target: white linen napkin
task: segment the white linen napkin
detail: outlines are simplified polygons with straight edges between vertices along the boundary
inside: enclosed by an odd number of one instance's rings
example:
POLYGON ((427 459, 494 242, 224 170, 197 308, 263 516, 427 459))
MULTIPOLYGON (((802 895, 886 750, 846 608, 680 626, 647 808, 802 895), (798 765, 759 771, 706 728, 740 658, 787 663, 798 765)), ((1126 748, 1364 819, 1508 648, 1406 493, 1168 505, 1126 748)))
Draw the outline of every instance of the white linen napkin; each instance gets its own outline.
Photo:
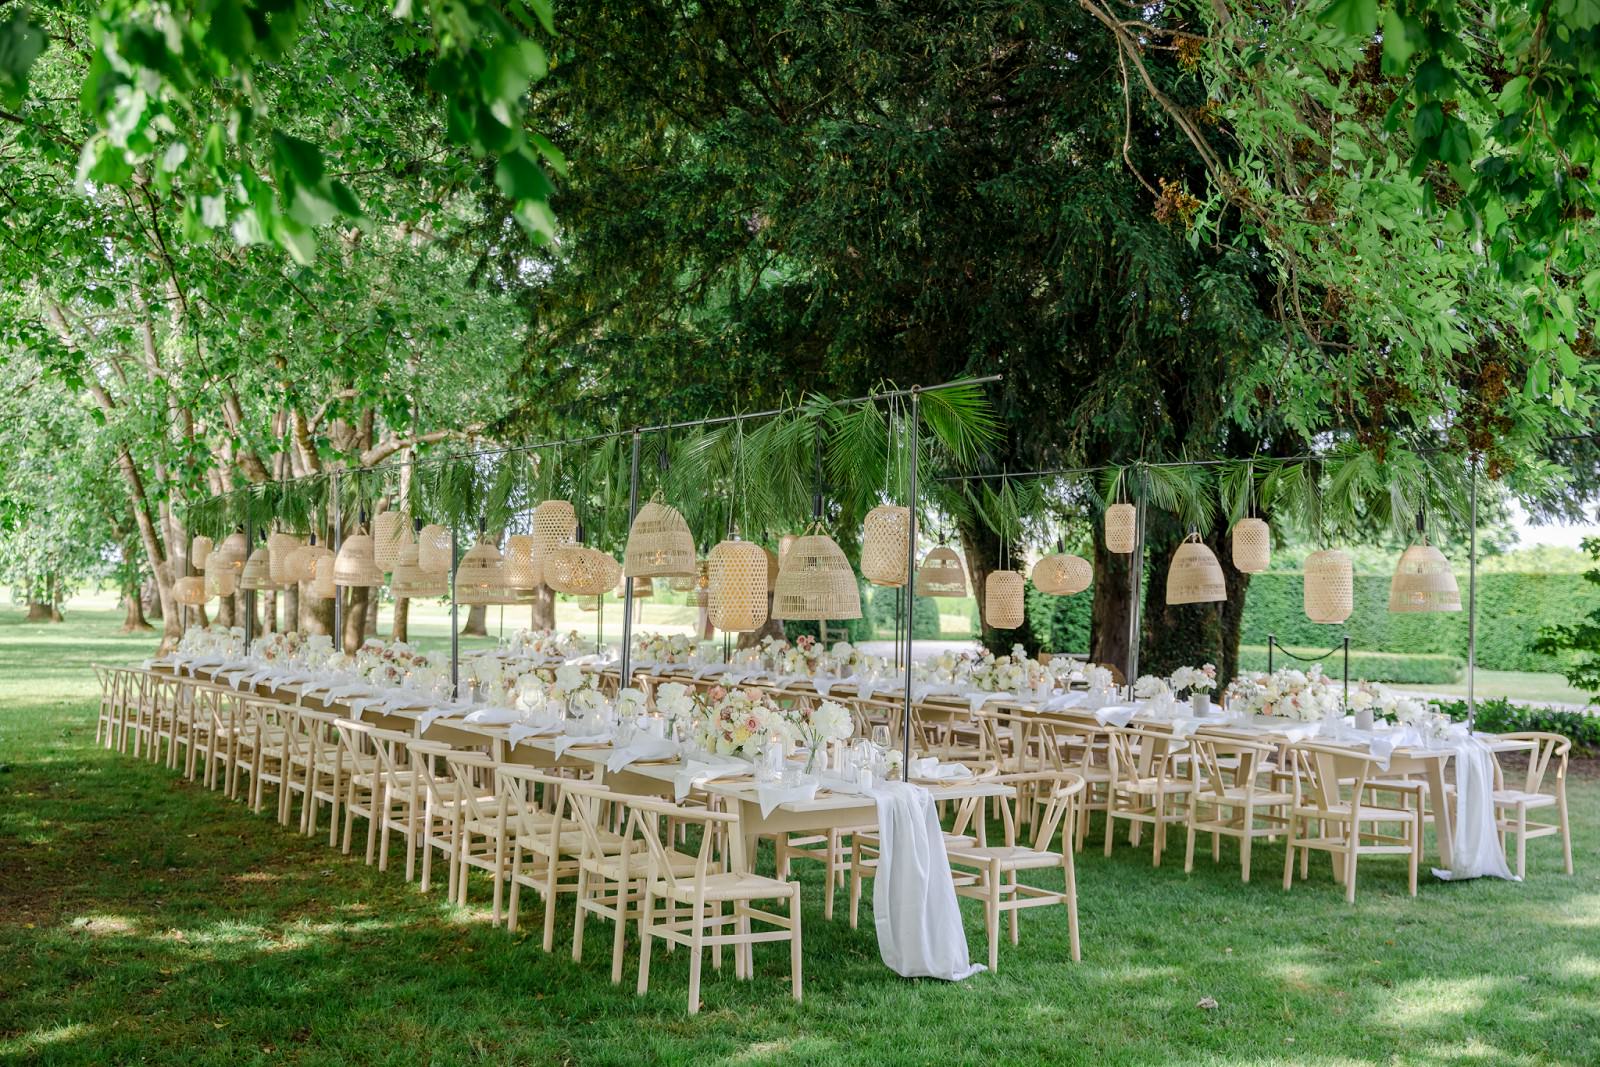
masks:
POLYGON ((424 732, 439 719, 459 713, 465 709, 466 705, 451 703, 446 703, 426 708, 418 717, 418 732, 424 732))
POLYGON ((598 733, 582 735, 562 734, 555 737, 553 747, 554 757, 558 760, 575 744, 601 744, 609 741, 611 737, 610 730, 604 730, 598 733))
POLYGON ((1085 702, 1087 698, 1087 693, 1082 691, 1062 693, 1053 697, 1046 702, 1041 710, 1048 711, 1059 711, 1077 707, 1085 702))
POLYGON ((910 778, 929 780, 954 780, 972 777, 971 768, 959 763, 940 763, 937 757, 925 757, 912 760, 910 778))
POLYGON ((523 741, 533 737, 548 736, 553 736, 559 733, 561 728, 559 724, 536 726, 519 722, 508 725, 507 736, 510 747, 515 747, 523 741))
POLYGON ((735 777, 750 773, 752 766, 748 761, 733 758, 715 757, 709 759, 689 757, 675 774, 673 780, 675 801, 681 803, 687 796, 691 789, 717 779, 735 777))
POLYGON ((508 725, 520 720, 522 713, 513 709, 501 707, 484 707, 473 711, 466 715, 463 721, 469 724, 484 725, 508 725))
POLYGON ((1132 720, 1140 708, 1128 705, 1110 705, 1095 710, 1094 715, 1097 722, 1103 726, 1126 727, 1132 720))
POLYGON ((812 780, 793 786, 785 786, 780 783, 757 783, 756 790, 763 818, 768 817, 775 808, 786 803, 813 801, 818 788, 818 781, 812 780))
POLYGON ((616 749, 607 757, 606 766, 608 771, 615 773, 640 760, 663 760, 677 755, 678 747, 675 742, 647 734, 637 735, 625 746, 616 749))
POLYGON ((880 855, 874 884, 873 911, 881 958, 892 971, 906 977, 933 977, 957 982, 986 969, 971 963, 937 810, 927 789, 903 782, 884 782, 870 790, 878 809, 880 855))

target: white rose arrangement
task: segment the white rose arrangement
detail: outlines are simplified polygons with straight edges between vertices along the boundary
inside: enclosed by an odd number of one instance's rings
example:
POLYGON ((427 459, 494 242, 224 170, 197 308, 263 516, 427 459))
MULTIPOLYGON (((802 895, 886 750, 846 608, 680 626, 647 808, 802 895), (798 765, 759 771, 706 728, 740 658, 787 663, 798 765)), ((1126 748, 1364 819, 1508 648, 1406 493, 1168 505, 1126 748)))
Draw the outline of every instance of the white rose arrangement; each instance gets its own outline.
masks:
POLYGON ((1217 685, 1217 669, 1215 664, 1207 663, 1198 667, 1186 666, 1178 668, 1170 677, 1168 681, 1173 692, 1179 696, 1212 691, 1217 685))

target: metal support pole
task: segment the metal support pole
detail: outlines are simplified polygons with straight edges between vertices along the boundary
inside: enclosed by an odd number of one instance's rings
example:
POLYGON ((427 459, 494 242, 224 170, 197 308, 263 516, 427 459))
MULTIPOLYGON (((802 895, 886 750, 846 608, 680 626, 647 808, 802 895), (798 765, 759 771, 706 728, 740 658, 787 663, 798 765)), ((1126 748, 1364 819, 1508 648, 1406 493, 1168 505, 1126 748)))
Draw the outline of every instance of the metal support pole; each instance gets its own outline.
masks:
POLYGON ((1476 530, 1478 522, 1477 509, 1478 459, 1474 456, 1470 463, 1469 552, 1468 632, 1467 681, 1468 729, 1475 729, 1476 706, 1475 699, 1475 645, 1476 623, 1476 530))
POLYGON ((1136 501, 1135 549, 1130 562, 1130 576, 1131 598, 1128 669, 1125 681, 1131 690, 1138 676, 1139 665, 1142 604, 1142 583, 1144 567, 1146 510, 1145 495, 1141 491, 1136 501))
MULTIPOLYGON (((342 508, 339 489, 339 474, 335 470, 331 479, 333 525, 332 536, 332 549, 336 556, 342 545, 342 508)), ((343 614, 340 588, 335 584, 333 600, 333 631, 332 640, 333 648, 337 651, 343 651, 343 614)))
POLYGON ((905 651, 904 661, 905 681, 902 733, 902 781, 910 777, 912 717, 913 637, 912 621, 915 601, 914 578, 916 565, 918 452, 919 390, 915 388, 911 390, 908 432, 908 522, 905 651))
POLYGON ((1274 657, 1275 635, 1269 634, 1267 638, 1267 674, 1273 673, 1274 657))
POLYGON ((1344 696, 1343 709, 1347 711, 1349 707, 1350 661, 1350 639, 1348 633, 1344 633, 1342 641, 1343 647, 1343 672, 1344 696))
POLYGON ((603 618, 604 593, 597 597, 596 612, 597 616, 596 639, 596 655, 600 655, 603 651, 604 645, 603 618))
POLYGON ((458 605, 456 593, 456 578, 459 561, 459 537, 456 522, 451 522, 451 562, 449 580, 450 608, 451 652, 450 656, 452 697, 458 700, 460 695, 459 678, 459 634, 458 605))
MULTIPOLYGON (((254 590, 244 590, 244 604, 245 618, 244 623, 245 647, 248 652, 254 637, 255 621, 256 595, 254 590)), ((254 549, 254 526, 252 521, 247 520, 245 524, 246 550, 246 564, 254 549)))
MULTIPOLYGON (((624 614, 620 666, 620 686, 627 687, 630 683, 632 662, 631 657, 631 642, 634 596, 634 577, 625 577, 624 588, 624 614)), ((638 510, 640 454, 642 435, 636 428, 633 433, 630 470, 629 532, 638 510)))

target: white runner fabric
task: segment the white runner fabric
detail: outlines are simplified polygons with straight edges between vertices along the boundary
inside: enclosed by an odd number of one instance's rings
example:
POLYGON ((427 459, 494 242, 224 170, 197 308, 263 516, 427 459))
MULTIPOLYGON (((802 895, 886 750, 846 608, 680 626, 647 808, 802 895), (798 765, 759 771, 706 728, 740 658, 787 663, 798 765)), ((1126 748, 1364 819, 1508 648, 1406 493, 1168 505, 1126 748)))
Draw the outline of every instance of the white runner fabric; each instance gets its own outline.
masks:
POLYGON ((940 824, 932 797, 926 789, 902 782, 882 782, 870 791, 878 810, 880 853, 874 887, 873 908, 881 958, 892 971, 906 977, 931 977, 958 982, 987 968, 971 963, 940 824))
POLYGON ((675 773, 673 781, 675 801, 681 803, 688 795, 691 788, 720 778, 735 777, 750 773, 752 765, 749 761, 721 757, 711 760, 688 758, 680 770, 675 773))
POLYGON ((627 745, 614 749, 606 761, 607 770, 613 773, 620 772, 633 763, 639 761, 664 760, 678 755, 678 746, 673 741, 645 734, 634 737, 627 745))
MULTIPOLYGON (((1480 877, 1494 877, 1509 880, 1517 880, 1509 870, 1496 828, 1493 801, 1494 775, 1494 756, 1488 746, 1476 737, 1466 736, 1454 740, 1456 771, 1456 802, 1452 868, 1448 870, 1434 869, 1435 876, 1445 880, 1462 880, 1480 877)), ((1436 798, 1435 803, 1442 803, 1444 798, 1436 798)))

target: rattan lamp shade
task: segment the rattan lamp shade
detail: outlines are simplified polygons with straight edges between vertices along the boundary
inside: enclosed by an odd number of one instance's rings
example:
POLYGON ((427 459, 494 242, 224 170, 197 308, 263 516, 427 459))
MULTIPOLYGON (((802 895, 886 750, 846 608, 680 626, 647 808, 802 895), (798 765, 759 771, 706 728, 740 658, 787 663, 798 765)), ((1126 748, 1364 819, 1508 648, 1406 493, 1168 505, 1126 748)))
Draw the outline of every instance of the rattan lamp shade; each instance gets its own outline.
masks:
POLYGON ((1400 560, 1391 583, 1389 611, 1395 613, 1460 612, 1462 608, 1459 588, 1449 562, 1439 550, 1424 539, 1406 550, 1400 560))
POLYGON ((177 579, 173 585, 173 596, 176 603, 182 606, 199 606, 204 604, 208 599, 205 580, 201 577, 195 576, 188 576, 177 579))
POLYGON ((1197 534, 1191 534, 1178 547, 1170 564, 1167 579, 1166 603, 1170 605, 1219 602, 1227 599, 1225 578, 1216 556, 1197 534))
POLYGON ((383 572, 376 566, 372 536, 364 533, 356 533, 343 541, 337 555, 333 570, 333 580, 336 585, 347 587, 375 587, 383 585, 383 572))
POLYGON ((190 562, 196 570, 203 571, 213 548, 213 542, 211 538, 199 534, 192 539, 190 547, 190 562))
POLYGON ((615 585, 621 574, 621 566, 607 553, 568 542, 553 549, 544 560, 544 582, 558 593, 587 597, 599 597, 615 585))
POLYGON ((1347 553, 1337 550, 1323 550, 1308 555, 1304 562, 1304 611, 1310 621, 1321 624, 1339 624, 1348 619, 1353 609, 1353 565, 1351 557, 1347 553))
POLYGON ((208 599, 217 596, 231 596, 237 588, 238 574, 217 551, 213 551, 209 556, 205 573, 205 584, 208 599))
POLYGON ((1121 502, 1113 504, 1107 509, 1104 520, 1104 534, 1106 547, 1109 552, 1124 554, 1133 553, 1136 543, 1137 511, 1131 503, 1121 502))
POLYGON ((550 556, 556 549, 574 541, 577 528, 576 514, 572 504, 564 500, 551 499, 543 501, 535 507, 532 519, 534 544, 533 559, 541 581, 544 581, 544 569, 550 556))
MULTIPOLYGON (((654 594, 653 579, 647 578, 635 578, 633 588, 633 599, 651 598, 654 594)), ((617 588, 617 595, 620 597, 625 595, 626 589, 625 584, 620 579, 617 588)))
POLYGON ((451 535, 449 529, 437 524, 427 524, 417 534, 418 551, 418 566, 426 573, 448 575, 452 567, 451 535))
POLYGON ((275 584, 271 578, 270 567, 270 552, 266 546, 260 546, 252 552, 243 567, 239 579, 238 588, 245 591, 259 591, 273 588, 275 584))
POLYGON ((314 565, 319 549, 314 542, 309 545, 303 545, 291 550, 287 555, 283 565, 285 584, 311 581, 314 575, 314 565))
POLYGON ((624 555, 624 573, 625 577, 691 576, 695 574, 696 553, 693 537, 686 522, 676 509, 656 500, 651 500, 640 509, 631 527, 624 555))
POLYGON ((698 577, 698 563, 695 575, 679 575, 671 577, 668 581, 668 588, 675 592, 690 592, 696 588, 698 577))
POLYGON ((724 631, 742 632, 759 629, 768 619, 768 601, 767 578, 769 553, 760 546, 740 540, 726 540, 715 546, 708 556, 708 618, 712 626, 724 631))
POLYGON ((463 556, 455 574, 455 598, 458 603, 470 605, 503 603, 508 598, 503 557, 497 548, 487 541, 480 540, 463 556))
POLYGON ((425 572, 417 565, 418 547, 414 541, 403 546, 391 577, 390 587, 392 595, 397 599, 421 599, 448 596, 448 575, 425 572))
POLYGON ((940 545, 929 551, 918 566, 914 591, 915 595, 934 597, 966 597, 967 585, 963 567, 958 554, 948 546, 940 545))
POLYGON ((334 570, 335 570, 335 558, 332 550, 322 547, 315 547, 310 550, 309 565, 310 576, 305 586, 306 595, 314 599, 332 599, 336 593, 334 570))
POLYGON ((1056 553, 1044 557, 1032 570, 1032 580, 1035 588, 1044 593, 1055 595, 1074 595, 1087 589, 1092 582, 1093 572, 1091 564, 1080 556, 1062 553, 1056 553))
POLYGON ((861 553, 861 574, 869 583, 887 587, 898 587, 907 584, 908 544, 910 529, 910 513, 907 507, 883 505, 871 510, 865 517, 861 553))
POLYGON ((269 558, 269 571, 272 583, 279 586, 287 585, 296 580, 291 574, 289 564, 293 554, 305 545, 299 537, 286 533, 278 532, 270 535, 267 540, 267 546, 269 558))
POLYGON ((1023 575, 1015 571, 1002 570, 989 573, 985 583, 985 618, 989 626, 998 629, 1013 629, 1021 626, 1025 618, 1025 581, 1023 575))
POLYGON ((505 554, 506 583, 509 590, 519 593, 530 593, 543 585, 543 570, 536 536, 528 533, 508 536, 505 554))
POLYGON ((1271 540, 1270 529, 1266 521, 1253 517, 1247 517, 1240 520, 1233 529, 1231 554, 1233 564, 1240 572, 1253 574, 1265 572, 1269 568, 1271 557, 1271 540))
POLYGON ((402 509, 380 512, 374 519, 372 528, 373 558, 376 565, 382 572, 392 572, 398 564, 400 553, 403 547, 413 541, 411 518, 402 509))
POLYGON ((835 620, 861 617, 860 594, 855 573, 839 546, 815 526, 814 532, 798 537, 782 558, 774 599, 772 615, 787 620, 835 620))

